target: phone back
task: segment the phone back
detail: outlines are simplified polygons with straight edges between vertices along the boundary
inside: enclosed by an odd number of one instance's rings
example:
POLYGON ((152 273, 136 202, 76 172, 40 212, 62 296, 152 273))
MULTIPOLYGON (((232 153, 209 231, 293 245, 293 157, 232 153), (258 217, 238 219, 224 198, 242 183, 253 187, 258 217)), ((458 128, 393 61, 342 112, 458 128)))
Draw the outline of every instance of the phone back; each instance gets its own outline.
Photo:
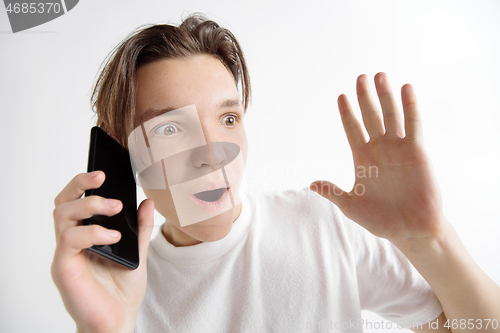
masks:
POLYGON ((91 131, 91 136, 89 154, 88 171, 101 170, 107 175, 104 182, 99 188, 86 191, 85 196, 98 195, 107 198, 119 199, 124 204, 121 212, 113 216, 95 215, 88 219, 84 220, 84 224, 97 224, 109 229, 121 231, 121 238, 118 243, 110 245, 95 245, 88 249, 105 257, 133 269, 137 268, 139 264, 136 185, 128 152, 112 138, 100 128, 94 126, 91 131))

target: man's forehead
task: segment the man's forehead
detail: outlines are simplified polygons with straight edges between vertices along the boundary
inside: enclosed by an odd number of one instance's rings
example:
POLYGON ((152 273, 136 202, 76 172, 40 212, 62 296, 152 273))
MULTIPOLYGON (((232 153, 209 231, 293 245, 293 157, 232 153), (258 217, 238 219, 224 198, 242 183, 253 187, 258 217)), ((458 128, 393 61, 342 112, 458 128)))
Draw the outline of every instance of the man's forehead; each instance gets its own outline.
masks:
POLYGON ((137 87, 136 91, 135 106, 136 118, 133 123, 137 126, 150 119, 163 113, 188 105, 195 104, 202 115, 208 111, 215 110, 221 105, 241 103, 237 85, 230 71, 217 58, 206 55, 198 55, 190 58, 171 58, 151 62, 140 67, 136 73, 136 81, 137 87), (226 100, 234 101, 229 104, 226 100))

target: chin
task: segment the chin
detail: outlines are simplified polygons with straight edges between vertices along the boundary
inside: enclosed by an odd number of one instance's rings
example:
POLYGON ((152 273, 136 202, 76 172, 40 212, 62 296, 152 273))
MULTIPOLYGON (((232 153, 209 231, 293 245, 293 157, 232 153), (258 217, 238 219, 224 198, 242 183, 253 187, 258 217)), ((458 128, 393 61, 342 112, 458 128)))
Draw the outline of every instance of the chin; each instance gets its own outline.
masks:
POLYGON ((233 221, 233 214, 234 210, 232 209, 213 218, 180 228, 181 231, 190 236, 203 242, 210 242, 217 241, 223 238, 228 235, 232 227, 233 221))

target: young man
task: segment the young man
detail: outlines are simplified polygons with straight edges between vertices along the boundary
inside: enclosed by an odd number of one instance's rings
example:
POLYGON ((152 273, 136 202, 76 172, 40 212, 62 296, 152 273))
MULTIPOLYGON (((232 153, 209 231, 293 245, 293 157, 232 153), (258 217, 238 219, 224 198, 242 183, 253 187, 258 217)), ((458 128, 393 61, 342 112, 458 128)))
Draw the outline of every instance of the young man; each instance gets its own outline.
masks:
POLYGON ((314 182, 310 187, 324 199, 308 190, 255 196, 238 191, 247 151, 247 144, 243 121, 250 94, 249 79, 242 52, 233 35, 213 22, 194 16, 185 20, 181 26, 158 25, 136 32, 118 47, 101 73, 94 94, 99 126, 130 150, 138 179, 148 198, 138 209, 140 266, 132 272, 82 250, 96 244, 112 244, 118 241, 120 233, 97 226, 82 226, 80 221, 95 214, 114 215, 123 208, 119 201, 94 196, 81 198, 84 190, 101 186, 106 176, 101 172, 77 175, 56 198, 54 216, 57 244, 52 269, 52 275, 68 311, 75 321, 79 332, 149 332, 291 332, 296 331, 361 332, 364 327, 359 310, 367 308, 403 326, 430 332, 447 332, 446 319, 452 331, 499 331, 487 320, 500 320, 500 289, 474 262, 443 215, 438 188, 422 145, 419 115, 412 87, 406 84, 402 89, 404 119, 398 111, 385 74, 378 73, 374 79, 383 112, 378 110, 368 92, 367 76, 359 76, 357 84, 358 99, 370 140, 366 139, 345 95, 338 98, 341 117, 354 157, 355 167, 376 168, 378 177, 357 178, 353 191, 346 193, 327 181, 314 182), (153 223, 153 205, 167 219, 157 237, 149 244, 153 223))

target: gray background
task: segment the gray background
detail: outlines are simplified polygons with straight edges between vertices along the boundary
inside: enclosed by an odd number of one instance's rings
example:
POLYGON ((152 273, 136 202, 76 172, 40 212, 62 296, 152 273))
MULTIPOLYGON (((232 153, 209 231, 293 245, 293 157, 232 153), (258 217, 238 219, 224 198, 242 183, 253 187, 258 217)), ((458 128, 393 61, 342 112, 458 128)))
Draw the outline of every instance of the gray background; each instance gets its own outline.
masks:
MULTIPOLYGON (((232 30, 239 39, 247 56, 254 90, 253 104, 245 119, 250 147, 246 186, 252 190, 276 190, 304 187, 316 179, 328 179, 349 190, 354 180, 351 157, 336 108, 336 97, 345 92, 352 99, 355 95, 355 80, 358 74, 387 71, 396 92, 403 83, 415 84, 423 115, 426 141, 443 192, 446 216, 451 220, 476 261, 499 284, 500 227, 499 182, 500 163, 498 126, 500 110, 498 101, 500 89, 499 1, 421 1, 274 1, 108 1, 84 0, 62 17, 22 33, 12 34, 5 9, 0 8, 0 104, 2 127, 0 131, 3 185, 1 192, 0 273, 0 332, 72 332, 74 325, 64 308, 50 275, 50 266, 55 245, 52 219, 53 199, 73 176, 86 170, 89 129, 94 123, 88 99, 101 62, 115 45, 136 27, 146 23, 178 23, 183 15, 200 10, 232 30)), ((157 215, 156 225, 163 222, 157 215)))

